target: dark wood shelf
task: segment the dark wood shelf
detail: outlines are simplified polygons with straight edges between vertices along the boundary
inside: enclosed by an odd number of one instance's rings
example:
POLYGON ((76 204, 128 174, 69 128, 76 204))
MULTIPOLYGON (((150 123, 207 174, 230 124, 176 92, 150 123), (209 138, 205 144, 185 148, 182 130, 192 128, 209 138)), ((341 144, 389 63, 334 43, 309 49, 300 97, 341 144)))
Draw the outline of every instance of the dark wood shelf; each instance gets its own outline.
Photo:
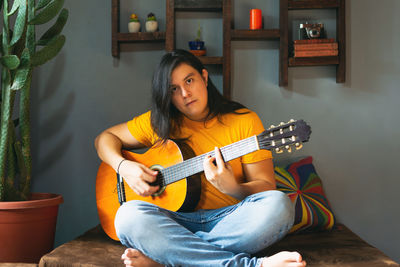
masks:
POLYGON ((279 40, 280 36, 280 30, 278 29, 268 29, 254 30, 236 29, 238 30, 233 29, 232 31, 231 29, 231 39, 234 40, 279 40))
POLYGON ((161 42, 165 41, 166 37, 166 33, 164 32, 151 32, 153 33, 147 32, 138 32, 136 33, 117 33, 116 36, 117 40, 120 42, 161 42))
POLYGON ((209 56, 200 56, 198 57, 203 64, 208 65, 222 65, 223 63, 223 57, 219 57, 213 56, 215 57, 209 56))
POLYGON ((288 9, 292 10, 307 9, 321 9, 338 8, 340 5, 340 0, 288 0, 288 9))
POLYGON ((337 56, 325 56, 323 57, 293 57, 289 58, 289 67, 304 66, 314 66, 333 65, 338 65, 339 63, 339 57, 337 56))
POLYGON ((239 29, 234 29, 233 22, 233 11, 232 0, 166 0, 166 28, 165 32, 161 32, 149 33, 145 32, 133 33, 124 33, 120 32, 120 0, 112 0, 112 57, 119 57, 121 43, 130 43, 165 42, 165 51, 173 51, 176 47, 176 33, 175 28, 176 12, 184 11, 195 12, 218 12, 222 14, 223 30, 222 56, 200 56, 199 59, 205 65, 218 65, 222 66, 223 83, 223 95, 229 99, 231 98, 231 93, 232 41, 237 41, 268 40, 279 41, 279 86, 288 86, 288 67, 313 66, 336 65, 336 82, 341 83, 345 82, 346 67, 345 14, 345 0, 279 0, 280 5, 279 18, 279 29, 263 29, 259 30, 239 29), (338 43, 338 56, 326 57, 294 58, 289 57, 289 19, 289 11, 294 10, 303 10, 306 9, 336 9, 336 40, 338 43))
POLYGON ((175 1, 174 9, 177 11, 191 11, 198 12, 196 11, 203 12, 222 12, 223 8, 223 5, 222 0, 200 0, 202 1, 194 0, 175 0, 174 3, 175 1))

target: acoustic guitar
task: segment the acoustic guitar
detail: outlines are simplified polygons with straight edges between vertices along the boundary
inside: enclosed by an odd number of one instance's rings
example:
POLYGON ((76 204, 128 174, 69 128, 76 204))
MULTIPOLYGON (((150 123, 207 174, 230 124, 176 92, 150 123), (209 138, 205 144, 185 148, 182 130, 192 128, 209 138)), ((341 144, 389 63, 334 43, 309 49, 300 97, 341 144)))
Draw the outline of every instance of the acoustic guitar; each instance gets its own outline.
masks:
MULTIPOLYGON (((106 234, 114 240, 118 240, 114 225, 115 216, 120 205, 126 201, 135 200, 142 200, 172 211, 192 211, 196 206, 200 197, 201 187, 200 174, 203 170, 203 162, 205 157, 209 155, 214 156, 214 151, 196 156, 187 144, 168 140, 165 145, 154 146, 142 154, 130 152, 125 150, 121 151, 126 159, 141 163, 154 170, 158 170, 157 180, 151 185, 159 185, 160 189, 156 194, 146 197, 138 196, 129 186, 125 186, 123 178, 118 175, 111 166, 103 162, 99 168, 96 181, 96 201, 100 222, 106 234)), ((277 126, 273 126, 259 134, 220 148, 221 153, 225 162, 229 161, 260 149, 265 149, 280 153, 285 149, 290 152, 292 148, 298 149, 302 148, 302 143, 308 141, 311 131, 310 127, 302 120, 296 121, 292 120, 287 123, 282 123, 277 126)))

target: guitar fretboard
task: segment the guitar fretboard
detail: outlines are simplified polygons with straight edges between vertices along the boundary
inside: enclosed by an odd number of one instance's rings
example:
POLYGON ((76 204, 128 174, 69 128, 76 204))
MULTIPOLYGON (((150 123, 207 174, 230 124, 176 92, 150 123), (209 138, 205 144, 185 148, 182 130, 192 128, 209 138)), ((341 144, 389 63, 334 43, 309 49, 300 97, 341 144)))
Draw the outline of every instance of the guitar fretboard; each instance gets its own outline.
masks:
MULTIPOLYGON (((157 184, 161 186, 165 186, 172 183, 203 171, 203 162, 205 157, 209 155, 214 156, 216 151, 210 151, 210 152, 197 156, 161 170, 160 171, 158 176, 158 180, 157 184)), ((224 147, 220 148, 221 153, 225 162, 227 162, 234 159, 258 150, 259 150, 257 136, 250 137, 224 147)))

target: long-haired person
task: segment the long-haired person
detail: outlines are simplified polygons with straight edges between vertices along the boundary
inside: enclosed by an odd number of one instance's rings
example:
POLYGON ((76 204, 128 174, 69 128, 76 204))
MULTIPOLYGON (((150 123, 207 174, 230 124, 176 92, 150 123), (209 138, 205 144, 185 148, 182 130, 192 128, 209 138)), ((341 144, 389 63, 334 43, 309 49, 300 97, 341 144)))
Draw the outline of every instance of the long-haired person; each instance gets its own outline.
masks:
POLYGON ((291 229, 294 218, 294 208, 289 198, 283 193, 276 190, 271 152, 264 150, 259 150, 225 163, 219 148, 261 133, 265 129, 256 113, 236 102, 228 100, 221 95, 210 79, 207 71, 201 62, 189 52, 182 50, 176 50, 163 56, 154 74, 152 85, 152 104, 151 109, 127 122, 111 127, 100 134, 96 139, 95 144, 99 157, 117 171, 132 190, 141 196, 150 196, 160 189, 151 182, 156 181, 157 172, 138 162, 125 159, 121 153, 121 149, 128 149, 148 147, 165 144, 168 139, 183 141, 190 146, 197 156, 215 150, 215 156, 206 156, 203 163, 204 171, 201 176, 201 191, 200 198, 194 210, 190 212, 174 212, 159 207, 153 204, 137 200, 128 201, 119 208, 115 221, 116 232, 122 244, 128 247, 122 257, 126 266, 283 266, 306 266, 300 254, 296 252, 283 252, 264 258, 251 257, 252 254, 269 246, 280 239, 291 229))

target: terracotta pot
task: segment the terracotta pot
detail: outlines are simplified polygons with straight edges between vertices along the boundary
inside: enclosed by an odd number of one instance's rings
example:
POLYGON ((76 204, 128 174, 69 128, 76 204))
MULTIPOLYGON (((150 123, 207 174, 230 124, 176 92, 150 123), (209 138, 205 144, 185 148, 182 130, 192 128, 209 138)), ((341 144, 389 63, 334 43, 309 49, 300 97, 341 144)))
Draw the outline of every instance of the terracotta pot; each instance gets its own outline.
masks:
POLYGON ((0 202, 0 262, 27 262, 38 263, 41 257, 52 250, 54 246, 54 241, 58 211, 58 206, 64 201, 61 195, 45 193, 33 193, 30 201, 0 202))

